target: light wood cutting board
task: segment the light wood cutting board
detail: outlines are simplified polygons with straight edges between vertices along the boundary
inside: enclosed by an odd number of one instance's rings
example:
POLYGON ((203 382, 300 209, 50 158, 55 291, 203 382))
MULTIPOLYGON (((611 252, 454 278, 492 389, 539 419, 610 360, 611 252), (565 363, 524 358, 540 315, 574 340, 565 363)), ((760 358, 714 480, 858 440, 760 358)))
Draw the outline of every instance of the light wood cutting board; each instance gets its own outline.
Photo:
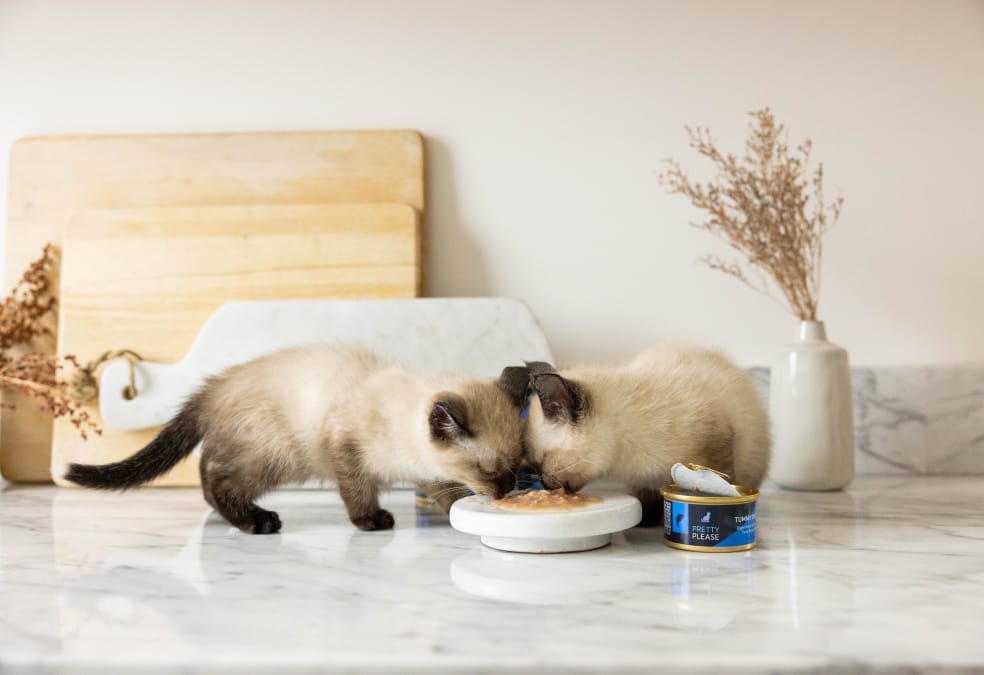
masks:
MULTIPOLYGON (((250 204, 400 203, 414 207, 424 221, 424 158, 422 137, 415 131, 392 131, 341 131, 54 137, 27 138, 16 142, 11 150, 5 256, 5 289, 10 289, 28 263, 37 257, 46 241, 59 242, 66 220, 79 209, 250 204)), ((16 404, 16 409, 0 411, 0 473, 15 481, 50 481, 52 423, 30 399, 4 391, 4 402, 16 404)), ((55 337, 37 342, 35 350, 54 354, 55 337)), ((57 269, 52 282, 58 287, 57 269)))
MULTIPOLYGON (((419 288, 419 259, 416 211, 407 205, 307 205, 83 210, 69 221, 62 239, 63 256, 60 299, 59 354, 73 354, 85 363, 108 349, 133 349, 149 362, 176 362, 186 354, 204 322, 224 301, 245 300, 349 298, 414 298, 419 288)), ((125 458, 146 444, 158 430, 128 431, 104 428, 103 434, 83 441, 72 424, 60 419, 54 425, 52 463, 72 462, 103 463, 125 458)), ((192 456, 156 485, 197 485, 197 459, 192 456)), ((98 406, 94 400, 88 411, 99 421, 98 406)))

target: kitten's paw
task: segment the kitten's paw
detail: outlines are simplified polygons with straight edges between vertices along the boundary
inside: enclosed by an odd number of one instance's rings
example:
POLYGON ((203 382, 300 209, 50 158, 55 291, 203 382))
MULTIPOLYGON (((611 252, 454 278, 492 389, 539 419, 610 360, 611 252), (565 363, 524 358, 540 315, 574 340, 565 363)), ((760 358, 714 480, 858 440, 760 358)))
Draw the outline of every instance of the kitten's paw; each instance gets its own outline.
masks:
POLYGON ((380 509, 372 514, 351 518, 353 524, 361 530, 367 531, 386 530, 392 529, 395 523, 394 519, 391 513, 384 509, 380 509))
POLYGON ((282 524, 278 514, 275 512, 257 508, 250 515, 250 519, 252 527, 251 532, 254 534, 273 534, 280 531, 282 524))

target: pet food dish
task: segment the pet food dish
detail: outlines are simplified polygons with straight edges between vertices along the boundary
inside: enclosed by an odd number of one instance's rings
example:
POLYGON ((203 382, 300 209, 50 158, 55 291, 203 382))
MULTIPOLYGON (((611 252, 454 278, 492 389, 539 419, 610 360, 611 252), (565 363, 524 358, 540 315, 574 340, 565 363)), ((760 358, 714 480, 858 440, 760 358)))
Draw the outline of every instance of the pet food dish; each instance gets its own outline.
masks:
MULTIPOLYGON (((530 553, 557 553, 597 549, 610 543, 612 534, 633 527, 640 522, 642 515, 641 503, 629 494, 601 493, 596 496, 597 501, 588 503, 583 500, 574 500, 578 505, 572 508, 568 499, 566 506, 554 506, 546 508, 513 508, 500 506, 502 501, 479 496, 466 497, 455 502, 450 510, 450 523, 456 530, 480 536, 484 545, 500 550, 530 553)), ((560 500, 560 495, 556 497, 527 497, 523 501, 560 500)))

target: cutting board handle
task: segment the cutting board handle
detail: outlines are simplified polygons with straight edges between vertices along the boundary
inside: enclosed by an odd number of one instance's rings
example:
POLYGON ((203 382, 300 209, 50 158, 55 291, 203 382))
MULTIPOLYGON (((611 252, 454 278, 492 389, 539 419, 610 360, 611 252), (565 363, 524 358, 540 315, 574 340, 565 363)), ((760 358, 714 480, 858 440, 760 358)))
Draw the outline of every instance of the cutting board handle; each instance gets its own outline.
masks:
POLYGON ((174 364, 165 364, 143 361, 134 364, 134 377, 137 396, 128 398, 126 392, 130 383, 129 364, 121 359, 109 363, 104 369, 100 380, 99 393, 100 413, 106 426, 123 430, 134 430, 154 427, 163 424, 177 413, 182 403, 197 387, 204 378, 197 375, 181 362, 174 364))
POLYGON ((206 321, 186 356, 174 365, 139 360, 133 367, 137 396, 128 399, 124 393, 130 382, 129 364, 123 359, 106 364, 100 380, 99 406, 104 423, 111 428, 129 430, 150 428, 166 423, 208 376, 278 349, 315 342, 358 343, 417 369, 465 371, 477 377, 497 377, 505 365, 517 365, 523 360, 553 361, 546 338, 529 308, 520 300, 505 298, 474 298, 446 299, 431 298, 391 300, 335 300, 226 302, 206 321))

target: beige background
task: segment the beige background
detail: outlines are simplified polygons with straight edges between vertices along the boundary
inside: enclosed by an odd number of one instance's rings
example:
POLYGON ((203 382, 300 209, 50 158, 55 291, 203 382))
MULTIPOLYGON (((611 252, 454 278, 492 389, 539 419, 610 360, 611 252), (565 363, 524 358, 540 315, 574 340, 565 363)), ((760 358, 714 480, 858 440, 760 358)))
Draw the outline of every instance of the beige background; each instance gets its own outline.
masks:
POLYGON ((737 149, 744 137, 743 111, 770 104, 797 139, 810 134, 828 171, 828 188, 847 197, 844 218, 828 240, 821 311, 833 338, 850 348, 855 363, 933 363, 984 359, 984 59, 984 2, 466 2, 174 1, 168 2, 3 0, 0 4, 0 179, 5 185, 9 146, 18 136, 44 134, 341 128, 417 128, 428 138, 430 291, 433 295, 500 295, 522 297, 532 305, 561 361, 624 358, 656 337, 671 336, 721 344, 745 364, 762 363, 794 327, 774 304, 694 262, 701 254, 724 251, 705 234, 686 227, 695 214, 682 199, 662 193, 654 177, 662 157, 677 156, 695 168, 681 125, 709 124, 723 144, 737 149))

